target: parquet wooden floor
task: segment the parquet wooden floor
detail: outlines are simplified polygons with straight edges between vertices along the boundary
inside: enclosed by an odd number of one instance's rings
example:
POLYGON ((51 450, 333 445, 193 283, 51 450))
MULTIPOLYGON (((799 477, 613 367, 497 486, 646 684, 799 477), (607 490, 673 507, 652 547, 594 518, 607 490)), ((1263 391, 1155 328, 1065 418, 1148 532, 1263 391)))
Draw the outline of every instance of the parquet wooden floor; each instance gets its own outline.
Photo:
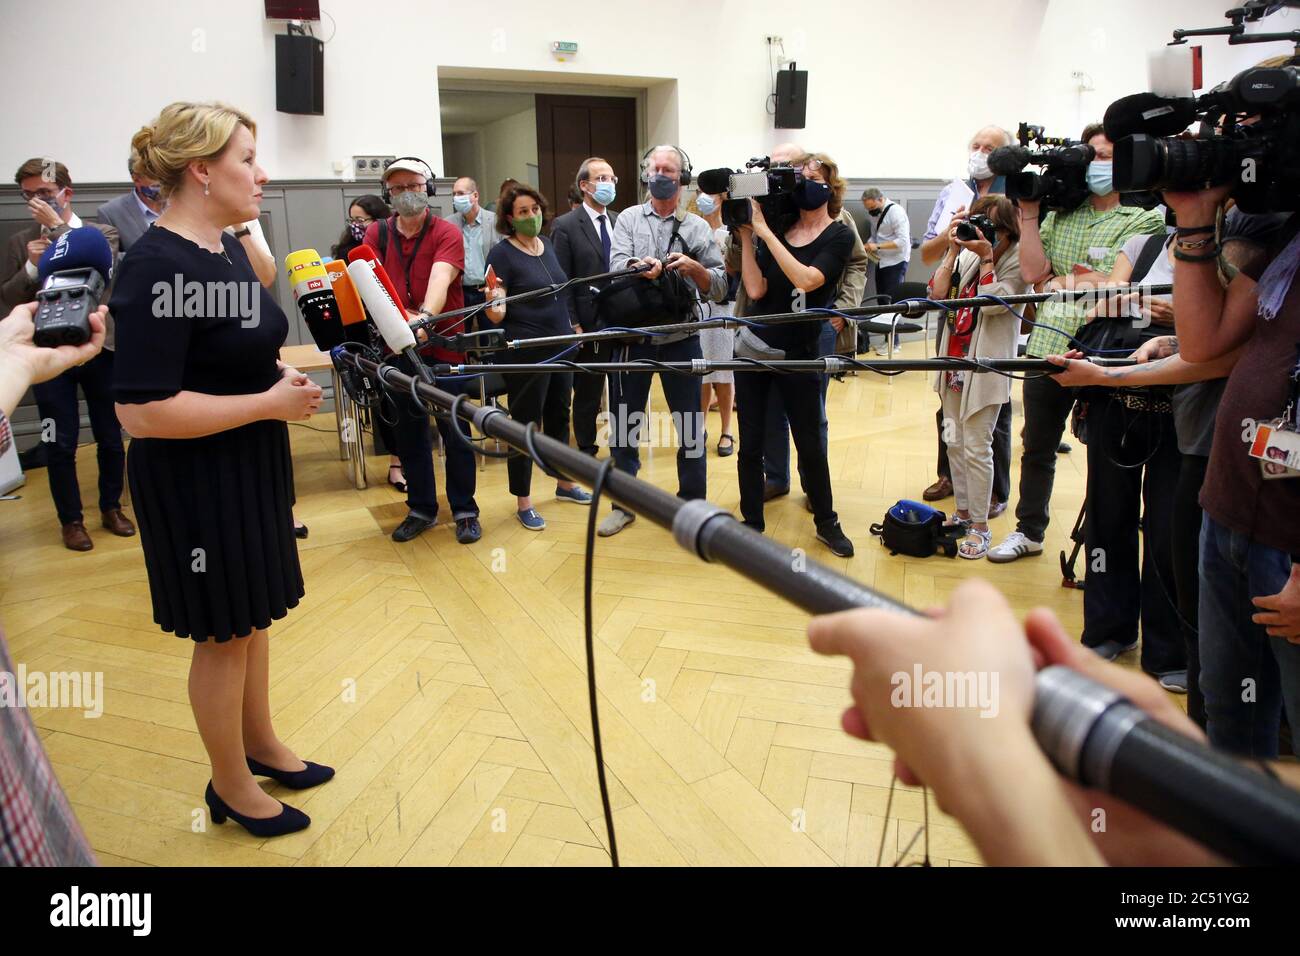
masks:
MULTIPOLYGON (((302 755, 337 767, 334 782, 291 799, 314 818, 309 830, 270 842, 254 839, 235 826, 195 828, 208 770, 185 694, 190 643, 161 633, 153 623, 139 543, 93 528, 95 551, 74 555, 61 547, 43 470, 32 473, 19 501, 3 502, 0 613, 15 661, 43 671, 103 671, 106 700, 101 718, 58 708, 34 713, 45 746, 98 855, 106 863, 257 865, 607 865, 608 858, 591 745, 581 627, 584 509, 552 501, 550 481, 535 473, 535 502, 549 526, 537 534, 516 523, 502 461, 489 461, 478 479, 484 539, 459 547, 447 518, 414 542, 399 546, 387 536, 406 513, 399 495, 381 482, 360 493, 347 487, 329 415, 318 415, 310 427, 292 427, 299 515, 311 528, 300 548, 308 595, 272 635, 272 705, 282 737, 302 755)), ((884 829, 884 863, 919 860, 922 794, 901 786, 884 820, 892 764, 886 748, 850 739, 838 728, 849 676, 845 662, 817 657, 805 646, 806 615, 721 567, 701 563, 644 520, 597 546, 595 613, 602 727, 620 852, 624 864, 874 865, 884 829)), ((866 530, 899 497, 916 497, 934 478, 936 396, 926 375, 911 373, 892 380, 864 374, 830 386, 830 454, 837 508, 858 556, 842 563, 817 543, 799 491, 768 505, 768 533, 915 605, 941 603, 965 575, 987 575, 1020 611, 1046 604, 1078 633, 1082 594, 1061 588, 1056 553, 1065 546, 1084 490, 1082 446, 1060 459, 1045 557, 1002 566, 958 560, 890 557, 866 530)), ((963 831, 930 802, 930 852, 935 864, 976 864, 980 859, 963 831)), ((739 506, 734 457, 721 459, 709 448, 709 497, 732 510, 739 506)), ((644 448, 642 477, 675 491, 674 450, 644 448)), ((83 495, 94 505, 93 448, 79 455, 83 495)), ((994 522, 996 540, 1015 526, 1010 513, 994 522)), ((383 461, 373 458, 371 475, 383 478, 383 461)), ((711 447, 721 429, 710 415, 711 447)))

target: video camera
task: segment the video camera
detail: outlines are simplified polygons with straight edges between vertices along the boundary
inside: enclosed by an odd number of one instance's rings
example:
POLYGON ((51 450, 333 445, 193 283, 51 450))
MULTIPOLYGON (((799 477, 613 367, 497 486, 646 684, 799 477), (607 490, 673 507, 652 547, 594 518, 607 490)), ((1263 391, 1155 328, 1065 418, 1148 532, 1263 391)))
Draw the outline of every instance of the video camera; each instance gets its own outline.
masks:
POLYGON ((793 193, 801 178, 801 173, 793 166, 781 164, 773 165, 768 156, 752 158, 746 163, 744 172, 723 168, 704 170, 696 177, 700 192, 711 194, 726 194, 728 198, 722 202, 721 212, 723 224, 734 230, 751 223, 750 198, 756 200, 770 226, 779 234, 797 218, 798 211, 793 200, 793 193))
MULTIPOLYGON (((1232 196, 1246 213, 1286 212, 1300 210, 1300 54, 1281 67, 1251 67, 1201 96, 1164 96, 1153 93, 1141 93, 1122 98, 1109 106, 1104 121, 1108 137, 1114 142, 1114 180, 1116 189, 1191 191, 1234 182, 1232 196), (1188 125, 1200 120, 1194 137, 1183 134, 1188 125)), ((1227 35, 1231 44, 1288 40, 1300 46, 1300 29, 1285 33, 1244 33, 1244 23, 1261 19, 1278 5, 1254 2, 1227 12, 1232 26, 1192 30, 1175 30, 1172 46, 1183 44, 1188 36, 1227 35)))
POLYGON ((1095 157, 1095 149, 1090 145, 1067 139, 1044 136, 1044 127, 1021 122, 1018 129, 1018 145, 999 147, 989 155, 988 164, 991 171, 1006 178, 1006 196, 1013 200, 1027 200, 1039 202, 1045 210, 1073 211, 1088 197, 1087 168, 1095 157), (1043 173, 1022 172, 1030 164, 1043 167, 1043 173), (1048 148, 1030 149, 1031 144, 1048 148))

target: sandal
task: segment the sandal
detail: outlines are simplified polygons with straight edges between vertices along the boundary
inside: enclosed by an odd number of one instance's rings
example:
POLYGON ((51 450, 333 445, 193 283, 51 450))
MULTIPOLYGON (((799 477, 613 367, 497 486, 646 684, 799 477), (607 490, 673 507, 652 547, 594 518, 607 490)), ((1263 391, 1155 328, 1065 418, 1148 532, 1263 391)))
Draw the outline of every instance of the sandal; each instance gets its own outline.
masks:
POLYGON ((991 530, 981 531, 969 528, 967 537, 961 544, 958 550, 958 555, 963 558, 975 560, 984 557, 987 553, 991 545, 991 530))
POLYGON ((393 481, 393 472, 396 471, 404 477, 401 465, 390 465, 388 471, 388 476, 387 483, 392 486, 400 493, 405 494, 407 491, 407 486, 405 480, 393 481))
POLYGON ((735 452, 735 438, 730 434, 724 432, 722 436, 719 440, 717 447, 717 453, 719 457, 727 457, 731 455, 735 452), (724 439, 728 443, 724 450, 723 443, 724 439))

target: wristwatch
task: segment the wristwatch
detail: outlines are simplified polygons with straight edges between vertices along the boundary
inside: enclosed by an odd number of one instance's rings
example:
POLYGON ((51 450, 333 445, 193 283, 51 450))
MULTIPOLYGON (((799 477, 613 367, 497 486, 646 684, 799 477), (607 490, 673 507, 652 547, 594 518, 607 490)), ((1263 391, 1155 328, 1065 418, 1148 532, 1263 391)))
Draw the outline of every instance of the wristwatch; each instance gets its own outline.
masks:
POLYGON ((236 238, 242 238, 251 234, 251 230, 246 226, 236 231, 232 234, 236 238))

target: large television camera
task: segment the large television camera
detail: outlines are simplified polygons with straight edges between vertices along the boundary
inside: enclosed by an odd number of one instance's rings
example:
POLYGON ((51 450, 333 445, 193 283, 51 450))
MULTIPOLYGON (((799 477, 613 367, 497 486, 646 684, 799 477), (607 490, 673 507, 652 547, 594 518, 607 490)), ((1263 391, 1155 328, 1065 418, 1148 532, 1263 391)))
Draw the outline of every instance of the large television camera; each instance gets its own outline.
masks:
POLYGON ((801 179, 801 173, 793 166, 781 164, 773 165, 767 156, 750 159, 746 164, 743 172, 726 168, 709 169, 698 173, 697 182, 700 192, 710 194, 726 194, 728 198, 722 202, 721 211, 723 224, 734 230, 751 223, 750 199, 754 199, 759 205, 768 224, 780 235, 799 215, 793 199, 794 191, 801 179))
MULTIPOLYGON (((1114 142, 1114 184, 1120 191, 1188 191, 1229 184, 1238 207, 1248 213, 1283 212, 1300 210, 1300 55, 1280 66, 1249 68, 1201 96, 1167 96, 1143 92, 1117 100, 1107 110, 1104 121, 1108 137, 1114 142), (1183 133, 1192 123, 1199 123, 1194 134, 1183 133)), ((1185 43, 1188 36, 1227 35, 1231 44, 1288 40, 1300 46, 1300 30, 1277 34, 1244 32, 1244 23, 1261 19, 1278 4, 1250 3, 1227 12, 1232 26, 1197 30, 1175 30, 1172 46, 1185 43)))
POLYGON ((1018 129, 1018 145, 999 147, 989 155, 988 164, 991 171, 1006 178, 1006 195, 1013 200, 1029 200, 1039 202, 1044 209, 1068 212, 1082 204, 1088 196, 1087 169, 1095 157, 1095 149, 1090 145, 1067 139, 1044 136, 1044 127, 1021 122, 1018 129), (1042 173, 1024 172, 1025 167, 1030 164, 1042 167, 1042 173))

